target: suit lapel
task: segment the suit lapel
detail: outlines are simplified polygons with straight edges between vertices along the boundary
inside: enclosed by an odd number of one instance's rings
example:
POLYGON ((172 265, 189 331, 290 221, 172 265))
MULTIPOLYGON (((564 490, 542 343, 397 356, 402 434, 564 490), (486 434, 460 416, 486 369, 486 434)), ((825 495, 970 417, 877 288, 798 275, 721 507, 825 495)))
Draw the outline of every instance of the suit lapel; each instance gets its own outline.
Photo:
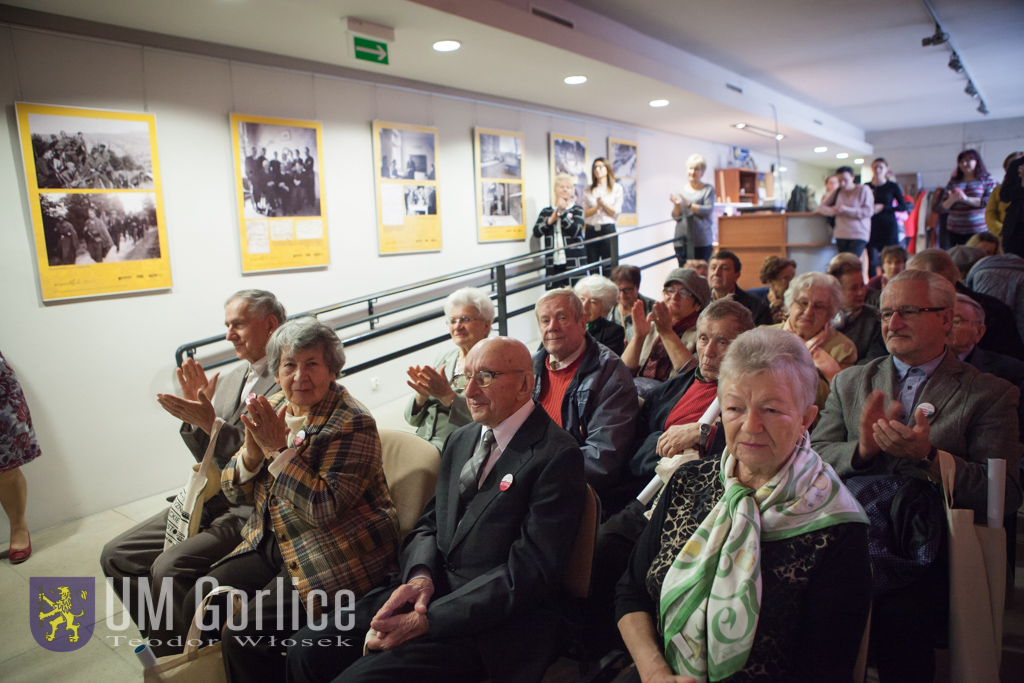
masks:
POLYGON ((230 425, 237 424, 244 407, 244 402, 239 401, 241 391, 249 364, 243 363, 222 378, 214 397, 215 412, 224 418, 226 423, 230 425))
POLYGON ((473 428, 465 434, 466 445, 452 449, 452 465, 449 479, 444 522, 443 527, 438 529, 440 547, 452 547, 457 525, 460 501, 459 480, 461 472, 465 464, 471 457, 481 437, 482 427, 478 424, 474 424, 473 428))
MULTIPOLYGON (((922 403, 931 403, 936 410, 928 419, 930 423, 935 421, 954 395, 958 395, 961 383, 962 368, 959 361, 951 352, 947 351, 946 356, 926 383, 920 397, 918 405, 922 403)), ((917 424, 912 414, 907 425, 912 428, 917 424)))
MULTIPOLYGON (((276 381, 270 374, 268 369, 257 380, 251 392, 257 395, 264 395, 268 396, 273 393, 276 386, 276 381)), ((239 400, 237 406, 231 415, 231 419, 225 421, 229 424, 236 424, 240 421, 240 417, 245 410, 245 400, 239 400)), ((245 373, 242 373, 239 381, 234 389, 233 396, 240 398, 240 393, 244 383, 245 373)))

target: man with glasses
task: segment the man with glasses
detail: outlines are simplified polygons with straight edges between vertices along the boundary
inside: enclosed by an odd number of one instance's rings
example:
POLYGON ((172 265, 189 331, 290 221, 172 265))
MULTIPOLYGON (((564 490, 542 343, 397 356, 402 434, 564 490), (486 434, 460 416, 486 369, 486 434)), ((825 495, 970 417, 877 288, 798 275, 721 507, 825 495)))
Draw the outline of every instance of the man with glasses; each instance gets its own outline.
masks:
POLYGON ((544 347, 533 356, 535 384, 533 396, 555 422, 571 435, 584 452, 587 482, 601 495, 606 512, 612 512, 624 505, 629 496, 619 502, 608 495, 620 480, 633 436, 634 422, 639 408, 637 392, 630 372, 615 354, 595 341, 586 331, 586 320, 581 301, 571 288, 549 290, 537 302, 536 313, 544 347))
POLYGON ((986 319, 984 311, 981 306, 967 295, 957 294, 955 312, 950 330, 947 336, 947 344, 960 360, 973 366, 983 373, 989 373, 1019 387, 1024 381, 1024 363, 1013 358, 980 348, 977 344, 986 332, 986 319))
POLYGON ((434 498, 401 549, 400 572, 385 589, 372 592, 356 603, 354 628, 346 630, 333 619, 322 631, 307 626, 296 634, 287 659, 288 681, 332 681, 346 670, 345 680, 434 681, 539 681, 563 643, 562 580, 580 523, 585 497, 583 458, 578 445, 531 399, 534 381, 529 350, 520 342, 503 336, 480 341, 467 356, 463 372, 452 383, 463 390, 475 424, 463 426, 448 438, 443 454, 434 498), (368 630, 370 655, 359 656, 368 630))
MULTIPOLYGON (((862 476, 896 474, 936 481, 940 467, 936 457, 939 450, 952 454, 956 461, 956 478, 953 495, 958 507, 974 509, 976 522, 985 523, 987 504, 987 459, 1006 458, 1005 507, 1012 512, 1020 505, 1019 467, 1022 447, 1018 439, 1017 409, 1020 393, 1017 388, 961 362, 945 343, 955 315, 956 294, 950 281, 927 271, 907 270, 892 278, 881 295, 882 336, 891 355, 844 370, 835 376, 823 414, 812 436, 812 447, 846 480, 862 476)), ((872 615, 871 633, 876 652, 880 681, 931 681, 934 674, 934 634, 943 627, 948 609, 948 569, 941 558, 926 569, 914 583, 876 595, 872 615)))
POLYGON ((746 292, 737 286, 741 271, 742 265, 738 256, 730 251, 719 249, 710 259, 708 269, 708 280, 712 290, 712 299, 717 300, 731 295, 734 299, 749 309, 756 325, 768 325, 773 323, 771 311, 766 302, 757 297, 746 292))
POLYGON ((634 332, 632 315, 635 302, 639 300, 643 302, 645 316, 650 313, 655 302, 653 299, 640 294, 641 272, 638 267, 630 265, 622 265, 613 269, 609 278, 618 286, 619 294, 617 304, 607 315, 607 319, 620 325, 626 330, 626 344, 633 338, 634 332))

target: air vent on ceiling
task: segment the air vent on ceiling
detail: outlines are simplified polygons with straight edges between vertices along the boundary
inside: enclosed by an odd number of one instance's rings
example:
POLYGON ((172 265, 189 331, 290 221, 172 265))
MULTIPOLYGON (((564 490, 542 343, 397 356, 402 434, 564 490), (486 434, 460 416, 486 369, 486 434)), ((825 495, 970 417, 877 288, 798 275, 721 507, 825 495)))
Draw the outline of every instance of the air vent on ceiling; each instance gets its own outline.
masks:
POLYGON ((561 25, 570 29, 574 29, 574 23, 571 21, 558 16, 547 11, 536 7, 531 6, 531 13, 534 15, 561 25))
POLYGON ((743 93, 743 89, 741 87, 728 83, 726 83, 726 87, 729 89, 741 94, 743 93))

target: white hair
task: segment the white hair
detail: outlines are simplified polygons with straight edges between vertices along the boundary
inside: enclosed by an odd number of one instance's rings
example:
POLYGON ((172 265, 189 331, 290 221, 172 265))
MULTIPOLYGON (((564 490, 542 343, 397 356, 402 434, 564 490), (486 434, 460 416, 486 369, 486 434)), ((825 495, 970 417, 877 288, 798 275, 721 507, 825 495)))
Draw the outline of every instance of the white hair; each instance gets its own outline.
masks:
POLYGON ((815 403, 819 375, 805 344, 795 334, 771 327, 759 327, 741 334, 730 344, 719 370, 719 388, 725 381, 736 382, 743 378, 769 373, 789 378, 798 404, 803 412, 815 403))
POLYGON ((574 287, 574 291, 581 299, 585 298, 583 293, 588 293, 601 300, 604 308, 604 314, 607 314, 616 304, 619 292, 617 285, 611 279, 598 275, 591 275, 581 279, 574 287))
POLYGON ((700 166, 707 168, 707 163, 704 157, 698 153, 694 153, 689 156, 686 162, 686 167, 689 168, 693 167, 700 166))
POLYGON ((488 295, 479 289, 472 287, 465 287, 452 292, 446 299, 444 309, 446 317, 450 317, 453 309, 458 306, 470 307, 476 310, 477 314, 486 321, 489 325, 493 323, 495 313, 493 303, 488 295))
POLYGON ((784 303, 788 309, 802 292, 813 287, 822 287, 828 289, 830 293, 830 302, 829 321, 835 316, 842 306, 844 298, 841 284, 834 276, 823 273, 811 271, 796 276, 791 282, 784 295, 784 303))

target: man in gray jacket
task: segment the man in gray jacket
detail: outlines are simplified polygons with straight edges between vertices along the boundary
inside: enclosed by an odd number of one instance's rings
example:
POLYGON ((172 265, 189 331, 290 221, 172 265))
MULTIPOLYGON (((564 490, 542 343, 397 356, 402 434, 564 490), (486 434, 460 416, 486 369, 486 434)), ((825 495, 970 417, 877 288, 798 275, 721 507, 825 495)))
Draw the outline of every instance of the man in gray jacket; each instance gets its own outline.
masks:
MULTIPOLYGON (((881 297, 882 334, 890 355, 842 371, 835 376, 822 416, 812 435, 812 446, 843 480, 861 476, 899 474, 936 481, 939 473, 938 450, 953 454, 957 466, 953 495, 957 507, 974 509, 976 521, 985 522, 987 501, 987 459, 1006 458, 1005 509, 1013 512, 1020 504, 1019 468, 1022 446, 1018 439, 1017 407, 1020 393, 1016 387, 961 362, 945 345, 946 334, 952 326, 956 296, 952 284, 938 274, 908 269, 890 280, 881 297)), ((915 583, 874 596, 871 629, 881 681, 931 681, 934 674, 934 633, 945 623, 949 587, 946 563, 940 558, 915 583)))
POLYGON ((533 396, 545 409, 551 418, 577 441, 584 455, 587 480, 602 498, 605 513, 613 512, 627 502, 612 499, 613 489, 620 479, 629 453, 639 406, 637 393, 630 372, 617 356, 586 333, 586 321, 581 301, 570 288, 549 290, 537 301, 536 312, 544 348, 533 356, 536 383, 533 396))

